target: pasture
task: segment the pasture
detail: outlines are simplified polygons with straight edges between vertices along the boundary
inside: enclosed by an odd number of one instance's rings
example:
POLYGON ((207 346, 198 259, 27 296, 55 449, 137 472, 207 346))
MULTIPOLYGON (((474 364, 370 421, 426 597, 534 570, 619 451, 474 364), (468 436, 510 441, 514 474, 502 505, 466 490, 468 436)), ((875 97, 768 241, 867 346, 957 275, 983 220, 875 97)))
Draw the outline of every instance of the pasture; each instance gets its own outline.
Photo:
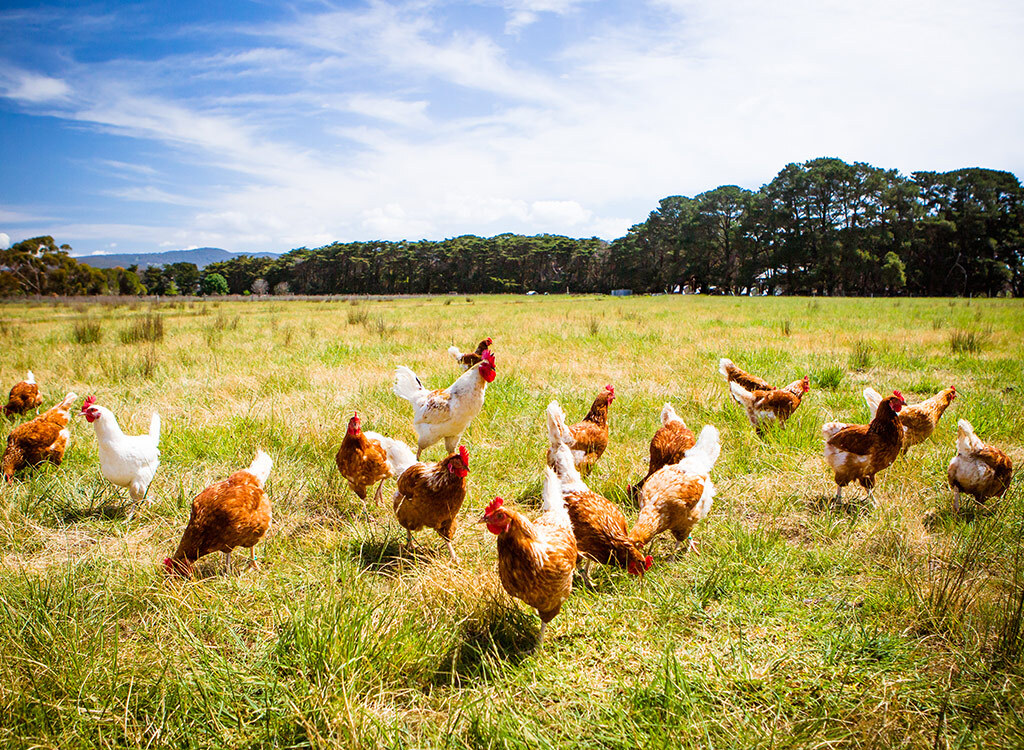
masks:
MULTIPOLYGON (((945 474, 960 417, 1024 465, 1024 303, 1014 300, 474 297, 442 297, 370 301, 41 302, 0 305, 0 385, 4 392, 32 368, 48 408, 70 389, 113 409, 126 433, 144 432, 154 408, 163 416, 162 464, 149 493, 154 503, 128 522, 121 495, 100 477, 94 429, 76 418, 64 464, 25 471, 0 491, 0 746, 16 748, 394 747, 517 748, 1021 747, 1024 743, 1021 655, 1024 644, 1024 493, 1019 476, 996 510, 952 516, 945 474), (702 554, 667 559, 671 538, 656 540, 654 565, 641 582, 617 569, 595 566, 593 592, 577 586, 537 652, 531 651, 540 623, 533 611, 506 596, 495 576, 495 538, 472 522, 495 495, 533 515, 538 509, 545 451, 544 407, 555 397, 576 422, 605 383, 615 385, 610 445, 588 482, 636 518, 624 487, 646 474, 648 444, 667 400, 694 431, 709 422, 721 429, 723 450, 712 476, 719 491, 709 517, 696 530, 702 554), (381 507, 359 501, 339 478, 332 459, 354 409, 365 427, 414 444, 410 405, 391 394, 394 366, 405 363, 430 387, 447 387, 460 372, 445 349, 471 349, 483 336, 493 336, 498 376, 464 441, 470 452, 470 488, 455 544, 463 564, 453 567, 437 534, 419 533, 420 554, 400 554, 404 534, 390 510, 391 479, 381 507), (223 577, 218 554, 202 559, 195 582, 167 582, 160 561, 174 551, 195 493, 249 463, 256 446, 271 453, 274 525, 258 551, 264 570, 223 577), (959 392, 932 437, 881 474, 873 508, 858 487, 833 508, 834 483, 822 457, 820 426, 828 420, 866 422, 865 385, 919 401, 951 383, 959 392), (717 371, 720 356, 777 384, 810 374, 812 389, 784 430, 757 437, 717 371)), ((440 460, 440 444, 423 455, 440 460)))

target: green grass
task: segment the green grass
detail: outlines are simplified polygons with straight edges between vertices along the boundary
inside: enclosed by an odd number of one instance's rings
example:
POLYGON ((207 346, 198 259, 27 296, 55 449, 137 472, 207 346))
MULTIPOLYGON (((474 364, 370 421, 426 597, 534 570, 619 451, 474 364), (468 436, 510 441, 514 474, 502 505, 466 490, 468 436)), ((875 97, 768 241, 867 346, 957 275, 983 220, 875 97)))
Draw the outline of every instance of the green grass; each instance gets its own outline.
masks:
POLYGON ((34 370, 47 406, 73 390, 113 409, 127 432, 145 431, 154 408, 163 416, 162 464, 150 493, 156 503, 128 524, 121 513, 125 499, 100 477, 94 430, 79 419, 62 467, 42 466, 0 490, 0 746, 57 748, 174 747, 728 748, 813 747, 1020 747, 1024 741, 1021 663, 1024 604, 1024 495, 1016 482, 995 512, 952 516, 945 476, 959 418, 968 418, 982 437, 1024 462, 1024 305, 1017 301, 689 298, 443 297, 374 301, 260 300, 132 305, 33 302, 0 307, 3 388, 34 370), (536 513, 545 447, 543 407, 554 397, 577 420, 606 382, 615 386, 610 445, 589 481, 636 517, 622 490, 646 472, 647 446, 667 400, 694 430, 713 422, 722 432, 723 452, 713 474, 719 492, 709 518, 697 528, 702 554, 668 561, 669 540, 655 542, 655 565, 641 582, 611 568, 595 570, 596 591, 579 586, 548 629, 544 652, 532 652, 539 624, 534 612, 505 595, 495 575, 495 538, 471 522, 494 495, 536 513), (455 543, 463 565, 452 567, 436 534, 421 531, 417 556, 401 555, 388 484, 382 508, 357 500, 337 474, 332 459, 354 409, 367 428, 413 442, 410 407, 390 393, 393 368, 406 363, 431 387, 446 387, 460 372, 445 351, 453 342, 463 350, 492 335, 499 374, 465 440, 471 454, 470 490, 455 543), (196 492, 248 463, 256 446, 271 452, 274 525, 259 554, 264 570, 223 578, 218 555, 201 560, 194 583, 167 582, 160 561, 174 550, 196 492), (821 455, 821 423, 867 420, 862 388, 900 389, 912 403, 952 383, 960 395, 929 439, 881 474, 874 508, 852 491, 850 505, 831 507, 834 486, 821 455), (785 429, 756 437, 716 370, 722 356, 776 384, 811 374, 812 389, 785 429), (163 332, 120 347, 120 334, 156 315, 163 332), (100 338, 82 348, 68 332, 86 318, 99 326, 100 338), (951 333, 980 330, 982 346, 954 351, 951 333))

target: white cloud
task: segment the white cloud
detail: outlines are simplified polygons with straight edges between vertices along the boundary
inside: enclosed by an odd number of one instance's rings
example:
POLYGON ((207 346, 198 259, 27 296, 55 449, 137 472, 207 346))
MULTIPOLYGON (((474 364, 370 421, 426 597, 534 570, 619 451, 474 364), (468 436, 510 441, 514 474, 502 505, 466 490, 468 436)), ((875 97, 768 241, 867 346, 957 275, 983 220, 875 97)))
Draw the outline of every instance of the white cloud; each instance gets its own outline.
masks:
POLYGON ((171 193, 152 186, 139 186, 105 191, 106 195, 125 200, 152 203, 158 203, 182 206, 201 206, 201 201, 194 197, 171 193))
POLYGON ((356 113, 410 127, 423 127, 430 123, 425 113, 429 102, 424 100, 414 101, 408 101, 360 94, 348 98, 347 108, 356 113))
POLYGON ((63 99, 69 95, 71 90, 67 83, 60 79, 40 74, 18 70, 9 70, 5 72, 0 71, 0 96, 10 98, 28 104, 41 104, 63 99))

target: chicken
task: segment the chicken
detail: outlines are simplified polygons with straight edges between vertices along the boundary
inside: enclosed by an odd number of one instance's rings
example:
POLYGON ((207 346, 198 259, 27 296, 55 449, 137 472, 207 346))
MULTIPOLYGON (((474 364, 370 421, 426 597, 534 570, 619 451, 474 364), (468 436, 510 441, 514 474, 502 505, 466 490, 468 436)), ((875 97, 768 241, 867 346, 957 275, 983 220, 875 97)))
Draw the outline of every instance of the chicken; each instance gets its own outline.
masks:
POLYGON ((459 563, 453 544, 457 523, 457 515, 464 501, 468 486, 469 456, 465 446, 459 446, 458 452, 450 455, 439 463, 414 463, 403 471, 398 480, 398 486, 393 498, 393 508, 399 522, 407 531, 407 548, 413 548, 413 533, 427 527, 434 529, 444 540, 453 561, 459 563))
POLYGON ((649 469, 647 475, 637 484, 627 489, 631 497, 640 491, 651 476, 663 467, 681 461, 688 450, 696 444, 696 437, 677 414, 670 403, 665 403, 662 408, 661 417, 662 426, 657 430, 650 443, 649 469))
POLYGON ((972 495, 979 504, 989 497, 1002 497, 1009 487, 1013 473, 1012 460, 1003 451, 984 443, 977 437, 971 424, 965 419, 958 420, 957 453, 950 462, 947 473, 948 482, 954 493, 953 503, 955 512, 959 512, 959 498, 961 492, 972 495))
POLYGON ((498 570, 499 578, 506 592, 537 610, 541 623, 538 646, 542 646, 546 626, 559 612, 562 605, 570 596, 578 552, 570 518, 566 509, 557 477, 550 467, 546 467, 541 515, 532 523, 521 513, 504 507, 502 498, 497 498, 488 505, 479 523, 485 523, 489 531, 497 536, 498 570))
POLYGON ((743 406, 752 425, 759 434, 767 424, 776 423, 781 427, 800 405, 803 395, 809 391, 809 376, 804 377, 780 389, 749 391, 734 380, 729 383, 731 394, 734 400, 743 406))
POLYGON ((481 341, 474 352, 463 353, 455 346, 449 347, 448 352, 453 358, 458 363, 466 370, 482 361, 482 356, 483 352, 488 350, 493 342, 489 336, 481 341))
MULTIPOLYGON (((906 406, 899 412, 899 420, 903 428, 903 451, 906 452, 909 447, 919 444, 930 437, 943 413, 956 396, 955 386, 951 386, 932 397, 916 404, 906 406)), ((882 399, 882 395, 868 386, 862 393, 873 418, 882 399)))
POLYGON ((70 437, 69 421, 71 417, 70 408, 78 396, 70 391, 61 403, 53 407, 37 417, 14 428, 8 436, 6 447, 0 463, 0 468, 7 482, 11 481, 15 472, 26 466, 35 465, 45 461, 60 465, 70 437))
POLYGON ((898 415, 906 401, 899 391, 893 391, 893 395, 882 401, 870 425, 847 424, 836 422, 827 423, 822 428, 825 459, 833 470, 838 488, 835 500, 837 504, 841 500, 842 488, 852 481, 857 480, 868 490, 868 499, 873 499, 875 475, 893 463, 900 451, 903 437, 898 415))
POLYGON ((607 422, 608 409, 615 397, 613 385, 606 385, 604 389, 598 394, 583 421, 570 426, 566 425, 564 412, 557 402, 551 402, 548 408, 549 431, 550 439, 547 459, 549 466, 554 466, 554 457, 560 443, 564 442, 570 448, 576 468, 585 473, 590 471, 607 447, 609 439, 609 430, 607 422), (550 423, 553 419, 557 424, 557 431, 552 430, 550 423))
POLYGON ((127 488, 134 505, 129 517, 133 516, 137 505, 147 497, 149 487, 159 465, 160 418, 158 413, 153 413, 148 434, 136 436, 125 435, 112 412, 107 408, 96 405, 96 396, 90 396, 85 399, 81 411, 87 421, 93 424, 97 437, 101 474, 116 487, 127 488))
POLYGON ((586 584, 592 587, 590 572, 593 563, 613 564, 626 568, 631 575, 642 575, 650 566, 653 559, 649 556, 645 557, 640 549, 628 536, 628 528, 621 510, 613 503, 590 489, 583 481, 575 466, 571 450, 565 443, 561 443, 555 455, 555 471, 559 479, 561 492, 571 520, 579 554, 585 561, 583 576, 586 584))
POLYGON ((722 357, 719 362, 719 371, 726 379, 728 383, 735 383, 739 385, 744 389, 751 392, 760 390, 765 391, 777 390, 775 386, 771 385, 762 379, 746 372, 740 369, 730 360, 722 357))
POLYGON ((10 390, 8 403, 3 408, 4 415, 8 417, 17 414, 23 414, 32 409, 37 409, 42 403, 42 399, 32 371, 28 371, 25 380, 14 385, 10 390))
POLYGON ((641 549, 657 535, 667 530, 672 533, 676 541, 673 557, 683 542, 687 540, 690 550, 699 555, 691 533, 696 524, 706 517, 711 507, 716 490, 710 478, 710 473, 721 452, 720 433, 713 425, 707 425, 702 430, 699 438, 680 461, 666 465, 656 471, 645 484, 641 496, 641 510, 637 521, 628 537, 641 549))
POLYGON ((264 488, 273 464, 271 457, 262 450, 257 450, 249 468, 235 472, 227 478, 208 487, 193 499, 190 517, 175 554, 163 561, 168 574, 191 577, 195 561, 208 554, 219 551, 224 554, 224 574, 231 575, 231 553, 236 546, 249 548, 249 569, 258 569, 254 547, 265 536, 272 522, 271 502, 264 488))
POLYGON ((359 415, 355 412, 348 424, 347 432, 335 456, 335 461, 340 473, 347 481, 351 489, 360 499, 365 501, 368 487, 378 483, 373 503, 379 503, 381 499, 383 483, 387 477, 398 476, 402 473, 395 468, 401 466, 402 470, 415 462, 411 449, 401 441, 389 438, 374 432, 362 432, 359 415))
POLYGON ((495 357, 485 349, 480 363, 471 367, 447 389, 430 391, 426 389, 413 371, 403 366, 397 367, 394 391, 396 395, 410 402, 414 412, 414 428, 418 437, 416 458, 419 459, 423 450, 443 439, 447 453, 451 454, 459 443, 464 432, 483 407, 487 384, 496 378, 495 357))

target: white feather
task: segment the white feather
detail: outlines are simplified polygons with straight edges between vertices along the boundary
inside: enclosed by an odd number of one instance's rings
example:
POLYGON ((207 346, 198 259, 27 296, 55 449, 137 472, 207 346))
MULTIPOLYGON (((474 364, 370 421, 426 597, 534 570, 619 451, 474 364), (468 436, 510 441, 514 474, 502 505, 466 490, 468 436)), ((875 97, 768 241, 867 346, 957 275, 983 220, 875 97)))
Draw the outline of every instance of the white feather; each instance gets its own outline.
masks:
POLYGON ((871 420, 873 420, 880 404, 882 400, 882 395, 870 387, 865 387, 863 391, 863 397, 870 413, 871 420))
POLYGON ((272 468, 273 462, 270 456, 261 449, 257 449, 255 455, 254 459, 249 468, 248 471, 255 476, 261 487, 266 483, 272 468))
POLYGON ((683 420, 679 417, 670 403, 664 403, 661 415, 661 420, 663 427, 673 422, 683 422, 683 420))
POLYGON ((113 413, 103 406, 92 406, 100 415, 93 423, 97 438, 101 472, 106 479, 116 486, 128 489, 133 499, 138 501, 144 497, 159 466, 159 437, 160 423, 158 414, 154 413, 151 422, 149 434, 129 436, 122 431, 113 413))
POLYGON ((682 470, 703 476, 708 476, 721 453, 720 433, 717 428, 712 425, 706 425, 701 431, 695 445, 686 451, 684 458, 677 464, 682 470))
POLYGON ((415 454, 407 444, 400 440, 386 437, 378 433, 369 431, 362 434, 369 440, 374 440, 380 443, 387 453, 387 464, 394 477, 400 477, 412 464, 416 463, 415 454))

